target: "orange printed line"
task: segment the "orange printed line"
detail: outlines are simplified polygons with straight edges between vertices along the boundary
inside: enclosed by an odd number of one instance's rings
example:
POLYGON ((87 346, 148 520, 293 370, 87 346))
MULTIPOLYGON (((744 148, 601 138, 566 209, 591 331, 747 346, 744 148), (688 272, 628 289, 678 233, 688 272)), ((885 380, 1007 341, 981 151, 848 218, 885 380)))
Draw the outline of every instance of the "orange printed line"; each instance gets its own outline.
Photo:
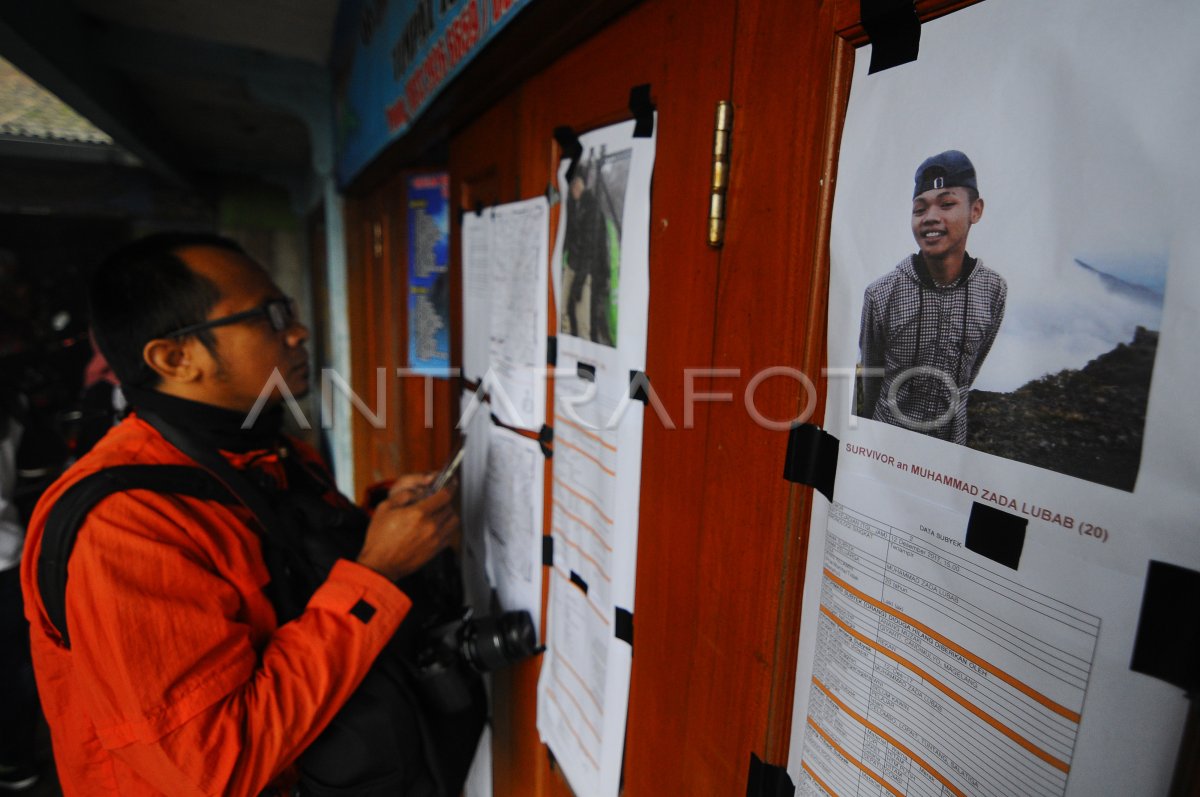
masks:
POLYGON ((1048 764, 1063 772, 1069 772, 1069 764, 1055 757, 984 711, 915 663, 879 644, 853 629, 827 607, 822 605, 819 610, 846 632, 861 642, 912 671, 943 693, 1005 736, 1048 764))
POLYGON ((613 549, 604 539, 598 531, 581 518, 568 510, 558 501, 552 502, 561 509, 564 514, 589 531, 601 544, 605 549, 611 553, 613 549))
POLYGON ((847 760, 890 792, 897 797, 905 797, 901 792, 878 776, 863 763, 852 756, 826 733, 810 716, 807 721, 812 728, 847 760))
POLYGON ((571 722, 569 716, 560 703, 552 690, 547 689, 547 694, 559 709, 568 729, 575 738, 579 745, 581 750, 595 768, 599 768, 598 764, 588 751, 587 747, 571 722))
POLYGON ((599 443, 604 447, 615 453, 617 448, 604 440, 603 438, 566 418, 563 415, 555 413, 555 419, 560 422, 575 429, 581 433, 599 443))
POLYGON ((838 795, 810 768, 806 762, 802 761, 801 766, 823 790, 833 797, 838 797, 838 795))
POLYGON ((611 578, 604 570, 602 566, 576 543, 571 540, 565 535, 559 535, 564 543, 577 550, 582 557, 594 566, 605 581, 611 583, 611 578))
POLYGON ((557 661, 561 662, 572 674, 578 680, 580 685, 588 695, 596 706, 598 710, 603 711, 600 703, 579 674, 559 652, 556 646, 552 645, 551 648, 554 651, 557 661))
POLYGON ((930 636, 1000 679, 1006 683, 1055 713, 1077 724, 1081 721, 1081 714, 1061 705, 988 662, 976 656, 954 642, 916 620, 903 614, 858 590, 832 573, 827 567, 824 571, 826 576, 850 593, 892 616, 930 636))
POLYGON ((818 679, 814 677, 813 682, 826 696, 840 708, 863 726, 868 728, 900 750, 924 769, 957 797, 967 797, 964 793, 955 786, 922 758, 882 729, 868 721, 831 693, 827 687, 818 679))
POLYGON ((574 450, 584 457, 592 461, 604 472, 611 476, 615 476, 615 471, 611 470, 603 465, 599 459, 575 445, 565 440, 561 439, 556 442, 574 450))
POLYGON ((589 597, 585 595, 585 599, 588 605, 605 625, 610 625, 610 621, 605 616, 601 610, 594 604, 589 597))
POLYGON ((566 490, 580 499, 593 508, 602 519, 607 523, 611 525, 614 521, 605 514, 591 499, 570 487, 567 483, 555 475, 554 481, 566 490))
POLYGON ((553 677, 555 682, 561 685, 563 691, 572 702, 579 714, 580 718, 589 729, 599 742, 600 735, 596 728, 588 719, 583 708, 573 694, 569 687, 555 674, 553 677))

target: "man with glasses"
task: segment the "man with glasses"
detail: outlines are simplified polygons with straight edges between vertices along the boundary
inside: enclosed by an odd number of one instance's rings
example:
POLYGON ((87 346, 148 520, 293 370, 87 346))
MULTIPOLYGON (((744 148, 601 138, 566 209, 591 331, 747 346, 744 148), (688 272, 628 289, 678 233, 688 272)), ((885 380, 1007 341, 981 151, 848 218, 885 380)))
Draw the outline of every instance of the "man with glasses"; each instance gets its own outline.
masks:
MULTIPOLYGON (((66 793, 96 795, 253 795, 288 784, 294 762, 345 704, 410 609, 411 600, 394 582, 414 572, 447 545, 459 527, 449 489, 426 495, 429 476, 403 476, 375 511, 360 543, 338 560, 292 618, 277 616, 281 590, 267 559, 270 525, 249 501, 222 500, 138 489, 115 492, 96 503, 81 522, 66 572, 64 630, 46 610, 53 600, 39 579, 43 535, 57 502, 90 475, 124 465, 197 465, 210 453, 220 461, 206 469, 220 480, 252 482, 269 496, 286 529, 301 538, 312 531, 293 509, 316 498, 330 518, 359 517, 334 487, 312 451, 281 434, 282 398, 277 390, 247 429, 243 426, 266 384, 282 382, 295 397, 309 391, 308 332, 268 274, 231 241, 207 235, 165 234, 139 241, 111 256, 99 269, 90 288, 97 343, 120 379, 134 411, 47 491, 32 518, 21 576, 38 682, 51 732, 59 775, 66 793)), ((396 752, 420 762, 420 750, 396 752)))

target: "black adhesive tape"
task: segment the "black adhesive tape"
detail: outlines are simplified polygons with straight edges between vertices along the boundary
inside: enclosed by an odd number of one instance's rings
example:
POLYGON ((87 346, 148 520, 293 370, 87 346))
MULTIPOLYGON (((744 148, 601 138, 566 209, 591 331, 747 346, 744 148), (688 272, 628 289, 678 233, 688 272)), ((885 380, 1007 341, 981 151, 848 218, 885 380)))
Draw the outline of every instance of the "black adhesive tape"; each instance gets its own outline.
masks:
POLYGON ((1018 569, 1029 518, 1004 511, 995 507, 977 501, 973 503, 968 523, 964 545, 968 549, 991 560, 1014 570, 1018 569))
POLYGON ((556 366, 557 362, 557 340, 556 336, 548 336, 547 345, 547 364, 552 367, 556 366))
POLYGON ((485 205, 482 200, 477 200, 474 207, 474 212, 477 217, 481 217, 485 208, 485 205))
POLYGON ((577 376, 581 379, 591 382, 595 382, 596 376, 596 368, 594 365, 580 361, 577 361, 577 376))
POLYGON ((630 370, 630 398, 645 404, 649 404, 649 397, 647 389, 649 385, 649 381, 648 377, 644 372, 635 370, 630 370))
POLYGON ((785 768, 768 764, 751 752, 746 797, 795 797, 795 786, 792 782, 785 768))
POLYGON ((1138 626, 1130 668, 1180 687, 1194 695, 1200 690, 1200 572, 1162 561, 1151 561, 1148 567, 1138 626))
POLYGON ((553 134, 561 149, 563 157, 569 159, 569 164, 565 179, 570 183, 583 150, 582 145, 578 137, 570 126, 560 126, 555 129, 553 134))
POLYGON ((588 586, 586 582, 578 573, 573 570, 570 573, 570 581, 582 591, 586 595, 588 592, 588 586))
POLYGON ((539 431, 538 436, 538 441, 543 454, 547 458, 553 457, 553 450, 552 445, 554 437, 554 432, 552 427, 548 425, 543 425, 539 431))
POLYGON ((789 481, 811 486, 832 502, 837 469, 839 446, 839 440, 813 424, 797 424, 790 429, 783 477, 789 481))
POLYGON ((553 566, 554 539, 552 535, 545 535, 542 539, 542 562, 543 566, 553 566))
POLYGON ((615 607, 614 620, 614 636, 632 646, 633 642, 633 616, 631 612, 625 609, 619 607, 615 607))
POLYGON ((648 138, 652 136, 654 131, 654 115, 655 107, 650 95, 650 83, 633 86, 630 91, 628 108, 636 120, 632 138, 648 138))
POLYGON ((860 0, 860 18, 871 43, 871 57, 869 75, 918 59, 921 27, 913 0, 860 0))

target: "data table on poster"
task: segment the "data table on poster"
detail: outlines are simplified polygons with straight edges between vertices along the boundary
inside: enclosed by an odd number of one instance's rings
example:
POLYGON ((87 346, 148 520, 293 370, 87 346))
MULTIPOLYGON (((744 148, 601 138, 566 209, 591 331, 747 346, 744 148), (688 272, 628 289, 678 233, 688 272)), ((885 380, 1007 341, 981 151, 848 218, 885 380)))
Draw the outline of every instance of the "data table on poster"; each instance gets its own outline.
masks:
POLYGON ((1099 630, 1099 618, 1022 585, 928 528, 900 529, 834 502, 829 513, 816 649, 803 748, 800 795, 955 795, 1055 797, 1064 794, 1099 630))

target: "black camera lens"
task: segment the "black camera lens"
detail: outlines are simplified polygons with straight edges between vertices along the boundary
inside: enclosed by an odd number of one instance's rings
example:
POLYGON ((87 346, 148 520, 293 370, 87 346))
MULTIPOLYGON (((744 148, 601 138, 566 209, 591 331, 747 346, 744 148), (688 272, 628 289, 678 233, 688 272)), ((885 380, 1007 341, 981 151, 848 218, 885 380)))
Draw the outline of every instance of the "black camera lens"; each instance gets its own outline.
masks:
POLYGON ((522 610, 469 620, 464 626, 462 640, 462 653, 472 667, 481 672, 489 672, 512 664, 534 655, 538 650, 535 629, 529 612, 522 610))

